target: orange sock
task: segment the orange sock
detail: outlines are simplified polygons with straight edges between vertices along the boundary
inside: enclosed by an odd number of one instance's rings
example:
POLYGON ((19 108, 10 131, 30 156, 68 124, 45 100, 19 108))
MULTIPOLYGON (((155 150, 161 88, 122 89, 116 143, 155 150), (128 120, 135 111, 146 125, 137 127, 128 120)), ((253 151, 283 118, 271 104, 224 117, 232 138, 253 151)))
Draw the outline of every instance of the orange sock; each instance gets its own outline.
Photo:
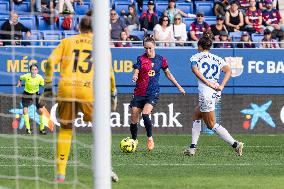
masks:
POLYGON ((57 147, 57 174, 60 174, 65 175, 66 173, 66 166, 68 159, 70 151, 72 140, 72 129, 68 129, 60 128, 58 136, 57 147))

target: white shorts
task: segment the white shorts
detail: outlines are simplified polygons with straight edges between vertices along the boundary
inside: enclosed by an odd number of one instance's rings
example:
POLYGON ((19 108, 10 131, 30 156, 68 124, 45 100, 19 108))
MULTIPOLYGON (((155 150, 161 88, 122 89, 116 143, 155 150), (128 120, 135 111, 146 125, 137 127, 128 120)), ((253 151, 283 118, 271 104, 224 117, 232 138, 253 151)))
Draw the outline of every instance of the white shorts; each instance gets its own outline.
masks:
POLYGON ((215 105, 221 98, 221 91, 217 92, 213 90, 209 90, 211 91, 206 91, 206 93, 199 93, 199 103, 200 111, 203 112, 210 112, 215 110, 215 105))

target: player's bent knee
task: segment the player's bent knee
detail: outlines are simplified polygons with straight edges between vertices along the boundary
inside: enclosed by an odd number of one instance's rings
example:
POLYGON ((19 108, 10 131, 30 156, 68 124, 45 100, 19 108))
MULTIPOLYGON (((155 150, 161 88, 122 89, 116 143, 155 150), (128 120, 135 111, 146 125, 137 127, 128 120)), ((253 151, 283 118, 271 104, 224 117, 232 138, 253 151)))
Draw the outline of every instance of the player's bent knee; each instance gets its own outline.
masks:
POLYGON ((62 129, 72 129, 72 124, 71 123, 69 124, 63 124, 61 123, 60 125, 62 129))

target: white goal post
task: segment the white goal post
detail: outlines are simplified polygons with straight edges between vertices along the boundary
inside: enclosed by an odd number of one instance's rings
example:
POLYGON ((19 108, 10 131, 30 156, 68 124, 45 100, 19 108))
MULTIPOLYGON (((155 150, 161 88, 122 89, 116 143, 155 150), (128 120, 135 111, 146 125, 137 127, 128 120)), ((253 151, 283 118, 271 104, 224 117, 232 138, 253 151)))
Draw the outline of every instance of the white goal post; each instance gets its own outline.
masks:
POLYGON ((93 155, 94 185, 95 189, 111 189, 111 141, 110 118, 110 74, 109 53, 110 52, 109 45, 109 0, 98 0, 94 2, 93 17, 93 26, 94 32, 93 49, 94 65, 95 69, 94 74, 94 98, 95 96, 93 119, 93 133, 94 139, 93 155))

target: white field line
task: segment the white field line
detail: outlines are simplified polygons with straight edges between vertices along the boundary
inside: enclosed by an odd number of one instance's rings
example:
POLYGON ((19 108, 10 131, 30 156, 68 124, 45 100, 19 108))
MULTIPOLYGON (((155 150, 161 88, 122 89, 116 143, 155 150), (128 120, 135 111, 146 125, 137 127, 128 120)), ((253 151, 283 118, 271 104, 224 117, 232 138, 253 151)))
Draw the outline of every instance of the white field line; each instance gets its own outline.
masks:
MULTIPOLYGON (((225 166, 231 166, 235 167, 242 166, 284 166, 284 163, 277 163, 273 164, 266 163, 262 164, 246 163, 241 163, 237 164, 231 163, 233 164, 224 163, 226 164, 218 163, 220 164, 212 163, 213 164, 207 163, 183 163, 179 164, 179 163, 174 164, 168 163, 161 163, 143 164, 131 164, 127 163, 129 164, 115 164, 111 165, 114 167, 131 166, 152 166, 156 167, 163 166, 177 166, 181 167, 186 166, 225 166)), ((55 165, 47 164, 42 164, 38 165, 32 164, 29 165, 25 164, 18 164, 18 167, 55 167, 55 165)), ((6 164, 4 165, 0 165, 0 167, 15 167, 15 165, 10 164, 6 164)), ((68 166, 84 167, 86 166, 80 165, 68 164, 68 166)))
MULTIPOLYGON (((11 146, 0 146, 0 149, 16 149, 14 148, 23 149, 53 149, 56 147, 40 146, 37 147, 33 146, 29 146, 31 147, 25 146, 17 146, 19 147, 11 146)), ((255 145, 247 146, 245 144, 245 148, 283 148, 284 146, 280 145, 278 146, 269 145, 271 146, 265 145, 266 146, 257 145, 253 146, 255 145)), ((221 145, 211 146, 205 145, 207 146, 199 146, 199 148, 221 148, 228 147, 225 145, 221 145)), ((161 145, 158 147, 163 148, 176 148, 181 146, 171 146, 161 145)), ((89 145, 87 146, 77 146, 80 148, 92 148, 89 145)))
MULTIPOLYGON (((17 167, 56 167, 56 165, 54 164, 18 164, 17 167)), ((88 166, 90 165, 77 164, 79 165, 72 164, 68 164, 67 166, 71 166, 71 167, 75 166, 78 167, 82 167, 92 169, 88 166)), ((17 165, 9 164, 3 164, 5 165, 0 165, 0 167, 14 167, 17 165)))
POLYGON ((204 163, 189 163, 175 164, 165 163, 161 164, 157 163, 158 164, 152 163, 154 164, 116 164, 112 165, 115 167, 124 166, 158 166, 156 167, 163 166, 284 166, 284 162, 283 164, 278 163, 276 164, 266 164, 268 163, 262 164, 244 163, 238 164, 221 164, 223 163, 218 164, 212 163, 214 164, 204 163))

